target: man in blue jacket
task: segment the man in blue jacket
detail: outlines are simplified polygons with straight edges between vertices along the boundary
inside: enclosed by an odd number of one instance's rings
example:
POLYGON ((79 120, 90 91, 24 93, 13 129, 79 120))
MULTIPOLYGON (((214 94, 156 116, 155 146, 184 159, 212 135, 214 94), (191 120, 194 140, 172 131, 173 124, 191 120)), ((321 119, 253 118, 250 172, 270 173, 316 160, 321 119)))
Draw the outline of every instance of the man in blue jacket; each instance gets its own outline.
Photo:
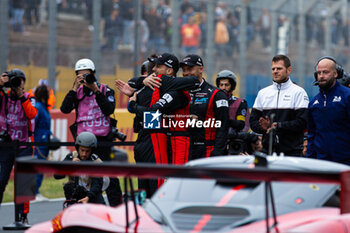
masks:
POLYGON ((341 78, 343 71, 341 68, 332 57, 323 57, 318 61, 315 76, 316 81, 319 85, 320 91, 309 104, 308 119, 308 147, 306 156, 326 160, 333 161, 350 165, 350 89, 339 84, 336 80, 337 78, 341 78))

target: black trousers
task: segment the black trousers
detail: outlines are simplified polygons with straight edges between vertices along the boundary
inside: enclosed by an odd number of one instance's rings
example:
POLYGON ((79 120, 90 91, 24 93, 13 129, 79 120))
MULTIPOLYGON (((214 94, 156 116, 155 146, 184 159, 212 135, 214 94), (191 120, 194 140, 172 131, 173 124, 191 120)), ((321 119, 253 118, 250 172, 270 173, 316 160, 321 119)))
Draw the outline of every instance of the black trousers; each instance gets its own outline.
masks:
POLYGON ((1 148, 0 165, 0 204, 2 203, 3 195, 4 192, 8 183, 13 165, 15 160, 13 150, 11 147, 4 147, 6 148, 1 148))
MULTIPOLYGON (((8 183, 8 181, 10 177, 11 171, 15 161, 15 149, 11 147, 3 147, 5 148, 0 148, 1 152, 0 159, 0 205, 1 203, 3 198, 3 194, 8 183)), ((30 156, 32 155, 33 151, 31 147, 26 147, 28 148, 20 149, 18 154, 17 157, 30 156)), ((20 215, 24 214, 25 210, 24 209, 24 204, 16 204, 16 208, 20 209, 19 210, 20 215)), ((21 182, 19 181, 17 180, 17 182, 21 182)))
MULTIPOLYGON (((134 158, 137 164, 138 163, 156 163, 152 141, 150 135, 141 135, 141 133, 139 133, 139 138, 138 138, 134 147, 134 158)), ((138 189, 146 190, 147 198, 153 197, 151 196, 157 191, 158 187, 158 179, 138 179, 138 189)))
MULTIPOLYGON (((120 183, 118 178, 110 178, 110 183, 106 191, 107 196, 108 200, 110 206, 116 206, 120 204, 121 204, 122 200, 121 201, 122 196, 122 192, 120 187, 120 183)), ((111 147, 106 147, 98 146, 94 152, 96 154, 100 157, 102 161, 107 162, 111 160, 110 155, 111 151, 111 147)), ((98 137, 98 142, 102 142, 107 140, 103 137, 98 137)))

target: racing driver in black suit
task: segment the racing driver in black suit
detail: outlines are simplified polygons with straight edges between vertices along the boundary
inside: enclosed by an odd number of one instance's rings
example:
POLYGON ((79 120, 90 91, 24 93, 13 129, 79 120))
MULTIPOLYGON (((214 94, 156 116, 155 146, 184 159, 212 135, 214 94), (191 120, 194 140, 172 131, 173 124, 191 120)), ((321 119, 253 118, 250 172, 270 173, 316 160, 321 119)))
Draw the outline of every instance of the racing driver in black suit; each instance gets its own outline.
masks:
POLYGON ((210 124, 203 124, 203 127, 198 127, 199 125, 192 130, 191 137, 191 144, 190 159, 194 159, 213 156, 224 155, 226 150, 227 135, 229 126, 228 111, 228 101, 224 92, 205 81, 203 77, 203 60, 198 55, 190 54, 185 57, 180 64, 181 68, 182 68, 184 77, 191 76, 197 77, 200 81, 200 87, 194 90, 189 91, 191 98, 191 106, 190 112, 192 116, 196 117, 198 121, 206 121, 210 124))

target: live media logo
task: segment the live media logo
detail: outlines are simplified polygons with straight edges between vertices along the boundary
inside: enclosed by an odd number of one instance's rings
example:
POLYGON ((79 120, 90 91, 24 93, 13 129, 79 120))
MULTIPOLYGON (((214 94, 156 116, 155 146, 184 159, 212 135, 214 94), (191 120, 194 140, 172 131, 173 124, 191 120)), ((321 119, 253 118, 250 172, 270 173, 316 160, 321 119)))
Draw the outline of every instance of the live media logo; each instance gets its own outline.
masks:
POLYGON ((143 117, 143 128, 146 129, 160 129, 161 127, 161 114, 158 109, 156 112, 144 112, 143 117))

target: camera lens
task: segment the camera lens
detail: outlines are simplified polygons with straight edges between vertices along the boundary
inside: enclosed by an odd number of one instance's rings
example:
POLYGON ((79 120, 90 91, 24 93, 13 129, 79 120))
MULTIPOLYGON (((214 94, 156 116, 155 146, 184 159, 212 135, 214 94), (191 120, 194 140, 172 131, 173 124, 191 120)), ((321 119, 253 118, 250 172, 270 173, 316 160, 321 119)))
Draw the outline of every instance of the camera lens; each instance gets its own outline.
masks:
POLYGON ((235 139, 231 141, 229 145, 229 151, 228 151, 230 155, 237 155, 243 152, 246 152, 247 148, 246 150, 247 146, 245 142, 244 141, 244 140, 239 139, 235 139))
POLYGON ((96 80, 95 76, 92 74, 84 74, 83 76, 88 84, 93 84, 96 80))
POLYGON ((10 86, 14 88, 22 86, 21 85, 21 78, 14 76, 15 77, 11 77, 10 80, 10 86))
POLYGON ((111 131, 109 135, 110 139, 113 140, 118 139, 122 141, 125 141, 127 136, 124 134, 120 132, 119 132, 117 128, 113 127, 112 129, 111 127, 111 131))
POLYGON ((116 136, 119 140, 124 141, 126 140, 126 135, 122 133, 118 132, 117 131, 116 136))

